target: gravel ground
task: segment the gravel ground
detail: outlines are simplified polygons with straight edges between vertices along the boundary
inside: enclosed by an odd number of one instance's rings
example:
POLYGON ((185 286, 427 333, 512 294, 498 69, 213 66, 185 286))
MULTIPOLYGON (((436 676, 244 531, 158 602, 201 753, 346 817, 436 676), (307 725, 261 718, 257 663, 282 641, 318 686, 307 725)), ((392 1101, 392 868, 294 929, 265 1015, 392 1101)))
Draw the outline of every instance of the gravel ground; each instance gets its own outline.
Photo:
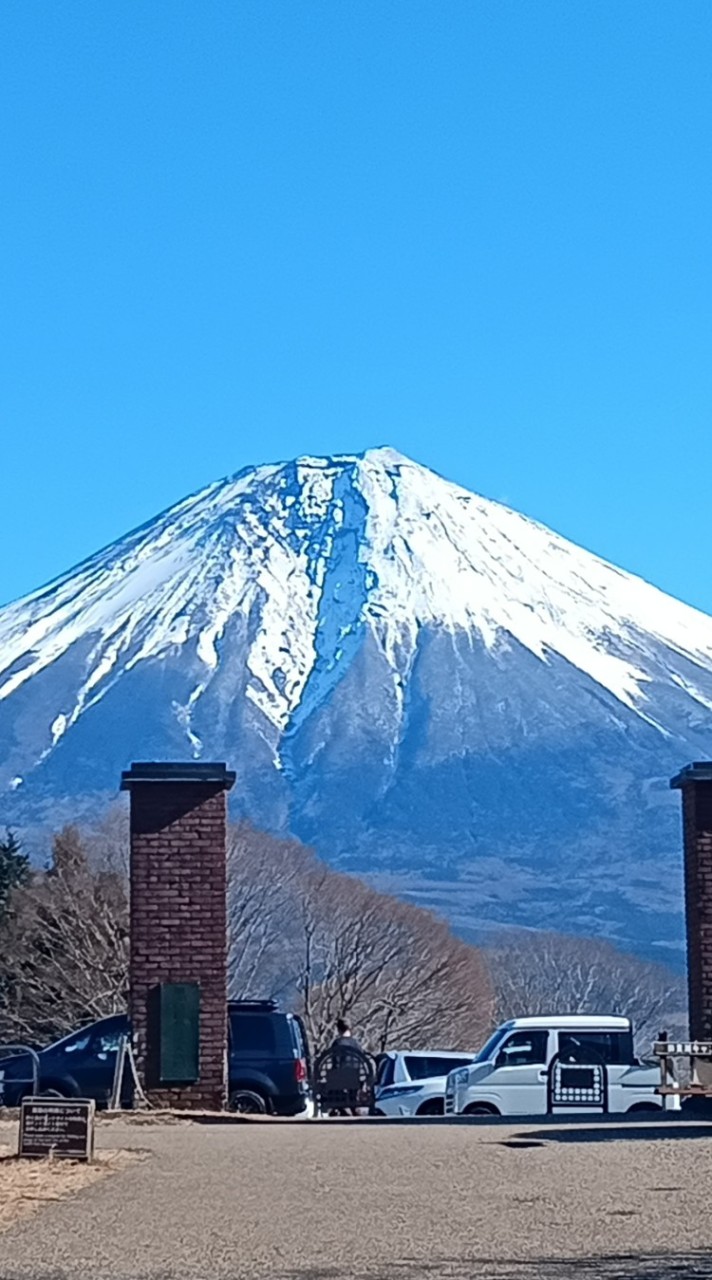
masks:
POLYGON ((134 1126, 118 1121, 98 1127, 99 1146, 144 1149, 150 1155, 60 1203, 52 1204, 0 1235, 0 1280, 346 1280, 593 1280, 685 1280, 712 1275, 712 1219, 708 1208, 712 1173, 712 1128, 690 1125, 625 1128, 542 1128, 493 1125, 404 1124, 201 1125, 134 1126))
POLYGON ((62 1160, 49 1161, 15 1160, 16 1143, 8 1144, 0 1139, 0 1232, 19 1219, 24 1217, 42 1205, 74 1194, 108 1173, 115 1172, 131 1159, 134 1153, 101 1151, 90 1165, 62 1160))

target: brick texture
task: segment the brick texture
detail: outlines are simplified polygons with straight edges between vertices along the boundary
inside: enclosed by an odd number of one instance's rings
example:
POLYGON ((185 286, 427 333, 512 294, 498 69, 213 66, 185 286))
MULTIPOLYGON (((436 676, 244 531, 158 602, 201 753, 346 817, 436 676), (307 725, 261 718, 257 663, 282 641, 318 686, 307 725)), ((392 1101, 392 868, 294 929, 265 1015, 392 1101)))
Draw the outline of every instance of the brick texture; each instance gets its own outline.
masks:
POLYGON ((700 782, 683 787, 683 818, 689 997, 690 1034, 693 1039, 712 1040, 712 782, 700 782))
POLYGON ((186 1109, 221 1109, 226 1105, 227 1015, 226 946, 226 794, 222 786, 203 782, 146 782, 131 785, 131 912, 130 1009, 137 1050, 138 1073, 150 1101, 158 1106, 186 1109), (147 1026, 150 995, 158 983, 198 982, 200 987, 199 1083, 178 1087, 160 1086, 147 1054, 147 1026))

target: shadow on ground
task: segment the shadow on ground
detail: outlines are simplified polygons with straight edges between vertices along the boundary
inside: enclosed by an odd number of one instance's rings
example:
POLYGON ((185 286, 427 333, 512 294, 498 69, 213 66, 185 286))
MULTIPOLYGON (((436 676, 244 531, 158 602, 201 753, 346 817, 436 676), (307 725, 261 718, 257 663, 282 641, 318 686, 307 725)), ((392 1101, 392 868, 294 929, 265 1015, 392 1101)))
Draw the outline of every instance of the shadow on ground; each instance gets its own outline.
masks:
POLYGON ((584 1258, 545 1258, 529 1261, 498 1259, 443 1259, 431 1262, 405 1260, 390 1264, 382 1270, 357 1271, 352 1269, 311 1269, 286 1272, 273 1280, 491 1280, 608 1280, 708 1280, 712 1274, 712 1253, 705 1251, 674 1254, 614 1255, 584 1258))
MULTIPOLYGON (((403 1259, 363 1270, 350 1266, 324 1267, 270 1271, 268 1280, 709 1280, 712 1275, 712 1252, 705 1250, 673 1253, 613 1254, 579 1258, 541 1258, 529 1260, 498 1258, 442 1258, 437 1260, 403 1259)), ((63 1270, 38 1271, 38 1280, 87 1280, 88 1273, 63 1270)), ((141 1280, 176 1280, 178 1272, 141 1273, 141 1280)), ((21 1280, 16 1272, 1 1270, 0 1280, 21 1280)), ((105 1272, 94 1272, 90 1280, 113 1280, 105 1272)), ((202 1271, 194 1275, 193 1280, 210 1280, 210 1276, 202 1271)), ((235 1273, 234 1280, 244 1277, 245 1272, 235 1273)), ((22 1280, 28 1275, 23 1270, 22 1280)))
POLYGON ((699 1139, 711 1139, 712 1131, 709 1124, 677 1124, 666 1122, 657 1124, 614 1127, 616 1126, 558 1128, 554 1126, 533 1130, 529 1129, 512 1135, 500 1145, 531 1145, 547 1143, 591 1143, 699 1139))

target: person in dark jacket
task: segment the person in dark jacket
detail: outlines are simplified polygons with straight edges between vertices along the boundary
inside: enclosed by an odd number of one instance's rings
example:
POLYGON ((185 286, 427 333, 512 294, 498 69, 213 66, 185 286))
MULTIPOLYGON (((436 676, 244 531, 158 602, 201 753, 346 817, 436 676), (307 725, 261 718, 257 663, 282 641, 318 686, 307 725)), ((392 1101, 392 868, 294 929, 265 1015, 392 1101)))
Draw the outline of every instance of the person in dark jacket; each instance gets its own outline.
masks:
POLYGON ((339 1018, 336 1023, 337 1036, 332 1043, 331 1049, 332 1053, 332 1061, 334 1065, 358 1065, 363 1054, 363 1050, 359 1042, 352 1034, 350 1026, 343 1018, 339 1018))
MULTIPOLYGON (((331 1062, 333 1068, 345 1068, 350 1067, 360 1071, 364 1057, 364 1052, 359 1042, 352 1034, 350 1026, 343 1018, 338 1018, 336 1025, 337 1035, 331 1045, 331 1062)), ((332 1114, 339 1115, 358 1115, 358 1108, 353 1106, 335 1108, 332 1114)))

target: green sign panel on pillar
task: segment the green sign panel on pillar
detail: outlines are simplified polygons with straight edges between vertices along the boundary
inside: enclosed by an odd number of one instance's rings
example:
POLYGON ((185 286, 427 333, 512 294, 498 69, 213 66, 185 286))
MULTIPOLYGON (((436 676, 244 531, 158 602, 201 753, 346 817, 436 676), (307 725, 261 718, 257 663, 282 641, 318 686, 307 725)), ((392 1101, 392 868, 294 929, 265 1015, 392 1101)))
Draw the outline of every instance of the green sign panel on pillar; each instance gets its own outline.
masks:
POLYGON ((162 1085, 174 1085, 196 1083, 199 1079, 200 986, 196 983, 165 983, 160 985, 159 1018, 159 1080, 162 1085))

